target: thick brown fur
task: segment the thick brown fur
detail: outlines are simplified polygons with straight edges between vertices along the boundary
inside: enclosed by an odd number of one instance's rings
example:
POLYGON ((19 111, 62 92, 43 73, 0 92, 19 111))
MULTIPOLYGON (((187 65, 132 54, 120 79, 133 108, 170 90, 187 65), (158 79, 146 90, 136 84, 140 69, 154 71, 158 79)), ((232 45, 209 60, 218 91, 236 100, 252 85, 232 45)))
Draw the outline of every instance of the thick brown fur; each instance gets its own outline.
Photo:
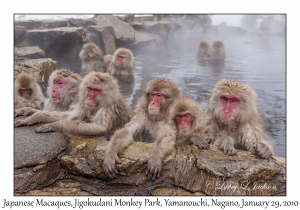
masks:
POLYGON ((117 49, 113 56, 111 61, 107 68, 107 72, 108 72, 111 74, 132 74, 134 70, 134 57, 132 53, 129 49, 122 48, 118 48, 120 49, 117 49), (125 56, 125 58, 121 66, 118 66, 116 65, 117 55, 121 55, 125 56))
POLYGON ((103 164, 104 171, 110 178, 116 178, 117 170, 115 167, 115 162, 119 163, 120 161, 117 155, 120 152, 132 142, 134 134, 143 130, 148 130, 149 132, 155 140, 152 151, 146 161, 148 162, 148 169, 145 171, 149 178, 156 179, 154 178, 159 177, 164 157, 171 151, 175 143, 176 136, 176 132, 167 122, 168 109, 174 100, 180 96, 180 89, 178 85, 169 80, 162 78, 156 78, 148 82, 143 92, 143 94, 139 100, 135 110, 135 115, 130 122, 126 124, 124 128, 117 131, 115 133, 111 138, 105 152, 105 158, 103 164), (155 115, 149 113, 148 109, 149 99, 149 92, 156 91, 163 92, 165 95, 165 99, 161 103, 160 113, 155 115))
POLYGON ((197 104, 197 102, 190 98, 186 97, 183 97, 176 99, 170 107, 169 112, 168 118, 168 122, 177 132, 176 145, 187 144, 193 144, 197 146, 201 149, 208 149, 210 143, 214 141, 216 137, 216 135, 210 127, 205 125, 205 122, 201 106, 197 104), (176 113, 181 112, 185 112, 188 111, 192 114, 193 118, 190 131, 186 132, 182 132, 179 130, 175 119, 176 113))
POLYGON ((217 130, 218 136, 215 144, 223 150, 225 154, 234 155, 236 152, 234 145, 238 145, 262 158, 270 158, 273 154, 272 149, 267 141, 267 137, 264 132, 263 125, 263 121, 258 109, 256 102, 256 94, 250 86, 244 83, 235 80, 227 79, 223 79, 217 82, 212 92, 207 111, 206 116, 207 123, 217 130), (232 95, 240 95, 240 106, 235 110, 233 118, 230 122, 222 122, 221 115, 220 96, 221 94, 232 95))
POLYGON ((108 54, 104 56, 104 67, 106 70, 107 72, 107 69, 112 60, 113 56, 112 54, 108 54))
POLYGON ((34 109, 41 109, 44 99, 44 97, 40 87, 37 83, 33 76, 30 75, 26 73, 21 73, 16 76, 15 82, 14 97, 14 106, 15 110, 18 109, 25 107, 30 107, 34 109), (31 93, 29 97, 25 98, 21 95, 20 91, 20 87, 21 88, 31 89, 31 93))
POLYGON ((36 129, 36 132, 60 131, 68 135, 73 136, 109 136, 117 129, 122 127, 130 120, 131 114, 131 110, 120 93, 116 80, 110 75, 106 73, 95 72, 91 72, 84 77, 79 89, 79 99, 78 103, 72 106, 65 119, 59 121, 44 125, 36 129), (87 86, 92 87, 99 85, 102 87, 102 93, 97 96, 95 106, 91 108, 86 105, 85 102, 87 96, 87 92, 86 90, 87 86))
POLYGON ((197 50, 197 55, 203 57, 204 57, 208 56, 209 48, 209 44, 206 42, 203 41, 199 43, 197 50))
POLYGON ((49 78, 48 83, 47 91, 46 91, 49 102, 46 107, 44 111, 37 111, 29 108, 25 108, 21 109, 15 111, 15 117, 23 115, 24 116, 32 115, 32 116, 20 121, 15 122, 15 126, 28 125, 44 122, 53 122, 63 118, 66 115, 61 113, 70 109, 70 107, 78 102, 78 96, 79 86, 82 80, 79 74, 75 73, 68 69, 60 69, 52 72, 49 78), (52 97, 53 85, 53 80, 58 78, 66 81, 66 85, 64 89, 60 94, 61 100, 55 102, 52 97), (59 111, 58 113, 55 111, 59 111))
POLYGON ((81 58, 82 62, 82 74, 84 75, 92 71, 101 72, 105 72, 104 65, 104 61, 103 56, 101 51, 97 45, 91 42, 85 44, 80 52, 79 57, 81 58))
POLYGON ((214 41, 211 45, 209 49, 208 56, 209 54, 209 59, 212 61, 224 61, 225 57, 225 47, 223 42, 218 40, 216 41, 214 41))

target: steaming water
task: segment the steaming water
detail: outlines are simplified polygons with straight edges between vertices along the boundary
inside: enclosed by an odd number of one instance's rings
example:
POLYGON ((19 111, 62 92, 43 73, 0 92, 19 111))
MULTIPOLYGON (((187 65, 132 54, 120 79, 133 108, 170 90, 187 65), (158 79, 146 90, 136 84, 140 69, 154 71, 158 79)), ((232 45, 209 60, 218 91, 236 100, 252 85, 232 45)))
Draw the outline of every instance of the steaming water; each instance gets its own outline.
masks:
POLYGON ((169 39, 168 47, 163 51, 159 51, 152 53, 134 52, 136 67, 134 77, 134 88, 126 90, 133 93, 126 96, 127 101, 133 108, 142 93, 142 90, 147 82, 153 78, 158 77, 162 77, 170 79, 180 85, 185 95, 190 97, 197 101, 204 108, 206 108, 212 88, 217 81, 222 78, 233 78, 250 84, 256 92, 258 97, 257 102, 265 124, 265 129, 270 138, 275 150, 275 154, 279 156, 285 157, 286 153, 286 75, 285 68, 286 64, 285 43, 285 38, 278 36, 268 36, 246 35, 241 37, 219 38, 225 43, 226 53, 225 65, 212 65, 208 63, 197 60, 196 51, 196 47, 200 41, 207 41, 210 45, 215 39, 210 36, 190 35, 183 37, 177 36, 169 39))

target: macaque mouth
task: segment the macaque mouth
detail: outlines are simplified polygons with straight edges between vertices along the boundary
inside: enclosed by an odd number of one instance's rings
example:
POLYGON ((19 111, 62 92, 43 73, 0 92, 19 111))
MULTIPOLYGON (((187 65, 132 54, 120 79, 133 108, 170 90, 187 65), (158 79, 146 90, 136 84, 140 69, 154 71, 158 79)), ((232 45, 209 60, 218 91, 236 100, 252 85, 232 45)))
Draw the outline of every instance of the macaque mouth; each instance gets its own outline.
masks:
POLYGON ((60 99, 60 97, 54 96, 52 96, 52 100, 55 101, 59 101, 60 99))
POLYGON ((31 88, 20 88, 20 95, 25 98, 29 98, 31 96, 31 92, 32 92, 31 88))

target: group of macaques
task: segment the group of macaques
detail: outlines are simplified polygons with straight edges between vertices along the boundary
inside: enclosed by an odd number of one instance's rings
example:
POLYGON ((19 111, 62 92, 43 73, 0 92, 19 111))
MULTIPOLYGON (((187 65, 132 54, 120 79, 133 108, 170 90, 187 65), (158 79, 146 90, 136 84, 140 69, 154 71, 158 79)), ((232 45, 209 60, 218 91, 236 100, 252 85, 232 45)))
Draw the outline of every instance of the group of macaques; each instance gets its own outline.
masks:
POLYGON ((206 42, 204 41, 200 42, 197 49, 197 54, 200 58, 207 59, 210 61, 215 62, 223 62, 225 58, 225 47, 223 42, 219 40, 215 40, 211 45, 211 46, 206 42))
POLYGON ((94 43, 87 43, 79 54, 82 61, 82 70, 89 72, 83 78, 78 74, 66 69, 55 70, 50 76, 47 91, 49 102, 43 111, 39 110, 43 101, 43 96, 38 85, 32 77, 24 73, 17 75, 15 82, 15 116, 28 116, 26 119, 15 121, 15 127, 32 125, 39 123, 47 123, 34 130, 39 133, 60 131, 70 136, 93 137, 104 136, 108 138, 109 142, 106 148, 103 169, 107 176, 116 179, 118 172, 114 164, 121 162, 117 154, 134 141, 133 136, 145 130, 149 132, 154 140, 152 151, 144 162, 148 164, 145 175, 150 179, 157 179, 161 173, 163 160, 172 150, 175 145, 192 144, 202 149, 209 149, 211 144, 217 145, 226 155, 236 155, 235 146, 240 146, 261 158, 269 158, 273 156, 272 148, 267 142, 267 137, 264 132, 262 119, 256 103, 256 95, 253 89, 245 83, 229 79, 222 79, 216 83, 210 98, 207 110, 203 111, 199 104, 192 99, 182 95, 180 87, 176 83, 164 78, 156 78, 149 81, 146 85, 133 113, 120 92, 117 81, 112 75, 117 74, 132 74, 134 61, 131 51, 123 48, 119 49, 112 55, 107 55, 103 58, 100 50, 94 43))

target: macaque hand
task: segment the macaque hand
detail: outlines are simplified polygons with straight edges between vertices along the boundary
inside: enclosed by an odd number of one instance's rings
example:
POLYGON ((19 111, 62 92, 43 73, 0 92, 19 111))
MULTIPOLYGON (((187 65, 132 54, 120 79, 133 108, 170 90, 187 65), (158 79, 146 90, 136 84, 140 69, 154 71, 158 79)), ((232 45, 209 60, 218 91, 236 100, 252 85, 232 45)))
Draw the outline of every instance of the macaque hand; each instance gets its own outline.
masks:
POLYGON ((227 141, 227 139, 224 139, 220 147, 220 149, 224 151, 224 154, 229 155, 231 156, 236 154, 236 149, 235 151, 234 145, 227 141))
POLYGON ((19 121, 15 122, 14 127, 26 126, 30 126, 35 124, 39 122, 33 119, 29 120, 27 119, 29 118, 22 120, 17 120, 19 121))
POLYGON ((208 139, 202 139, 199 137, 195 138, 194 136, 193 140, 193 144, 197 146, 201 149, 209 149, 210 147, 211 139, 207 138, 208 139))
POLYGON ((255 154, 261 158, 267 159, 268 158, 272 157, 272 152, 268 145, 266 145, 266 144, 262 142, 259 142, 254 145, 254 150, 255 154))
POLYGON ((149 179, 155 180, 155 179, 160 177, 160 173, 162 168, 162 164, 160 160, 158 158, 148 157, 145 161, 144 159, 144 163, 147 163, 148 161, 148 168, 146 170, 146 175, 148 178, 149 179))
POLYGON ((14 112, 14 117, 23 116, 27 116, 33 113, 32 112, 30 109, 19 109, 14 112))
POLYGON ((112 178, 117 178, 117 174, 119 173, 115 166, 116 163, 120 164, 121 162, 116 153, 114 156, 115 157, 110 157, 106 156, 103 162, 103 166, 102 166, 106 175, 111 178, 114 179, 112 178))
POLYGON ((50 123, 39 127, 35 129, 35 132, 39 133, 52 132, 50 131, 57 132, 62 131, 62 129, 55 121, 54 123, 50 123))

